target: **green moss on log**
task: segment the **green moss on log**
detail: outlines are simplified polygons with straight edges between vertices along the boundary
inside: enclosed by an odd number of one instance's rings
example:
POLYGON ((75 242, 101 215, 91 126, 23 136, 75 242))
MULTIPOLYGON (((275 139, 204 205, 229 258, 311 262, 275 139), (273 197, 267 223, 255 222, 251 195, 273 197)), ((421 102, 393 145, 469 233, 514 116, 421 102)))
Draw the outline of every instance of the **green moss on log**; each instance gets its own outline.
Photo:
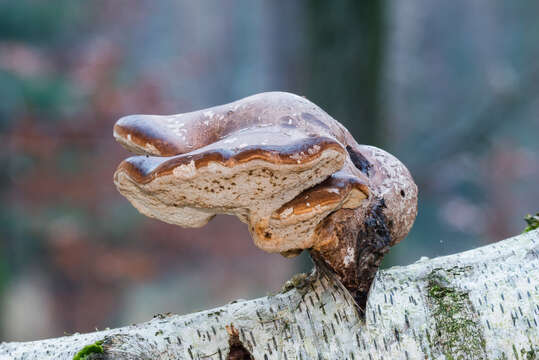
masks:
POLYGON ((102 346, 103 342, 104 341, 98 341, 93 344, 88 345, 82 348, 73 358, 73 360, 96 360, 101 359, 103 358, 102 354, 104 354, 104 350, 102 346))
POLYGON ((486 344, 467 292, 456 289, 449 286, 450 280, 466 273, 469 269, 456 267, 448 270, 436 269, 432 271, 428 278, 427 293, 427 301, 434 324, 434 330, 429 339, 429 344, 431 349, 444 355, 447 360, 468 359, 486 359, 486 344))
POLYGON ((524 229, 524 233, 534 230, 539 228, 539 213, 536 213, 535 217, 529 214, 526 216, 524 220, 526 221, 527 225, 528 226, 524 229))

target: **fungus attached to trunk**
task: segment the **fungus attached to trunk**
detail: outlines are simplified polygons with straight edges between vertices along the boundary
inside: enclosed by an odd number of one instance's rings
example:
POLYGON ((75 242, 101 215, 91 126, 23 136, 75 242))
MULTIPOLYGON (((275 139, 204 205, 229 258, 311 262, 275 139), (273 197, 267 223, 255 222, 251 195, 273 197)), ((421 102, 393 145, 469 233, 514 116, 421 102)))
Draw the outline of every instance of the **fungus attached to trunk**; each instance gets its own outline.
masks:
POLYGON ((228 104, 189 113, 169 116, 135 115, 121 118, 114 127, 114 136, 125 148, 139 155, 125 160, 119 166, 113 178, 118 189, 142 214, 185 227, 203 227, 216 213, 233 214, 247 224, 256 245, 264 251, 292 256, 308 249, 318 265, 328 267, 353 294, 361 312, 364 308, 369 288, 381 260, 390 247, 403 239, 411 228, 417 212, 417 187, 405 166, 394 157, 381 149, 358 144, 344 127, 317 106, 304 98, 288 93, 272 92, 259 94, 228 104))

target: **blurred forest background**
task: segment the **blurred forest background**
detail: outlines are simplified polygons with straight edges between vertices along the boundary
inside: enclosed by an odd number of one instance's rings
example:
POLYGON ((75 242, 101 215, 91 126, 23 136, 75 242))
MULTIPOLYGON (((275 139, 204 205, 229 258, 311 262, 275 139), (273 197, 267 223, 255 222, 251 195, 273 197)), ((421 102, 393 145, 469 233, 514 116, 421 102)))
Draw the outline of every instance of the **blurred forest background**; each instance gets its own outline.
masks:
POLYGON ((384 265, 407 264, 423 256, 438 256, 472 248, 522 232, 524 215, 539 210, 539 21, 539 2, 532 0, 511 1, 469 0, 362 1, 310 1, 70 0, 0 0, 0 340, 25 340, 135 323, 163 312, 185 313, 220 305, 238 298, 253 298, 278 289, 292 274, 311 268, 306 255, 292 261, 255 249, 244 225, 232 217, 218 217, 202 229, 182 229, 143 217, 118 194, 111 181, 116 165, 129 154, 113 141, 112 126, 120 116, 137 113, 166 114, 185 112, 224 103, 261 91, 286 90, 306 96, 348 127, 360 142, 383 147, 398 156, 410 169, 420 188, 419 216, 409 237, 391 251, 384 265))

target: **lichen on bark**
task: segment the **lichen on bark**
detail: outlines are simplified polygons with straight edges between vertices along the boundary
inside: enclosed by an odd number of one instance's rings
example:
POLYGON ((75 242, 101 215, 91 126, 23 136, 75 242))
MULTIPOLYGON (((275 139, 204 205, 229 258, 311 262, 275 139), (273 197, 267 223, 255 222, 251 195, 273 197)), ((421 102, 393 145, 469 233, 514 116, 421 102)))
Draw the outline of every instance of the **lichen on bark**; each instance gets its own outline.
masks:
POLYGON ((439 269, 434 269, 427 278, 427 304, 434 323, 434 332, 429 337, 429 345, 433 352, 443 354, 447 360, 460 359, 487 359, 486 344, 476 313, 467 292, 450 286, 451 279, 467 272, 468 268, 455 267, 447 270, 439 269))

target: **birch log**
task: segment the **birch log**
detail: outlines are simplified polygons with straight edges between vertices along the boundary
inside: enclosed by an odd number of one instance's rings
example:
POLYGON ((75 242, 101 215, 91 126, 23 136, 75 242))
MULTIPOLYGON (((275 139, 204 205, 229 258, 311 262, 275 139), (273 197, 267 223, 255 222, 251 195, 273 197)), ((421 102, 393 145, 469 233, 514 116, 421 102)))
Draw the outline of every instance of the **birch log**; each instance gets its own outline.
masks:
POLYGON ((1 343, 0 360, 15 359, 71 359, 87 345, 98 344, 79 353, 79 359, 227 359, 238 358, 263 360, 278 359, 537 359, 539 351, 539 229, 493 244, 451 256, 422 260, 408 266, 379 271, 371 291, 364 321, 359 317, 347 292, 331 276, 319 273, 310 280, 296 278, 285 291, 275 295, 249 301, 240 301, 215 309, 187 315, 161 315, 148 322, 122 328, 25 343, 1 343))

